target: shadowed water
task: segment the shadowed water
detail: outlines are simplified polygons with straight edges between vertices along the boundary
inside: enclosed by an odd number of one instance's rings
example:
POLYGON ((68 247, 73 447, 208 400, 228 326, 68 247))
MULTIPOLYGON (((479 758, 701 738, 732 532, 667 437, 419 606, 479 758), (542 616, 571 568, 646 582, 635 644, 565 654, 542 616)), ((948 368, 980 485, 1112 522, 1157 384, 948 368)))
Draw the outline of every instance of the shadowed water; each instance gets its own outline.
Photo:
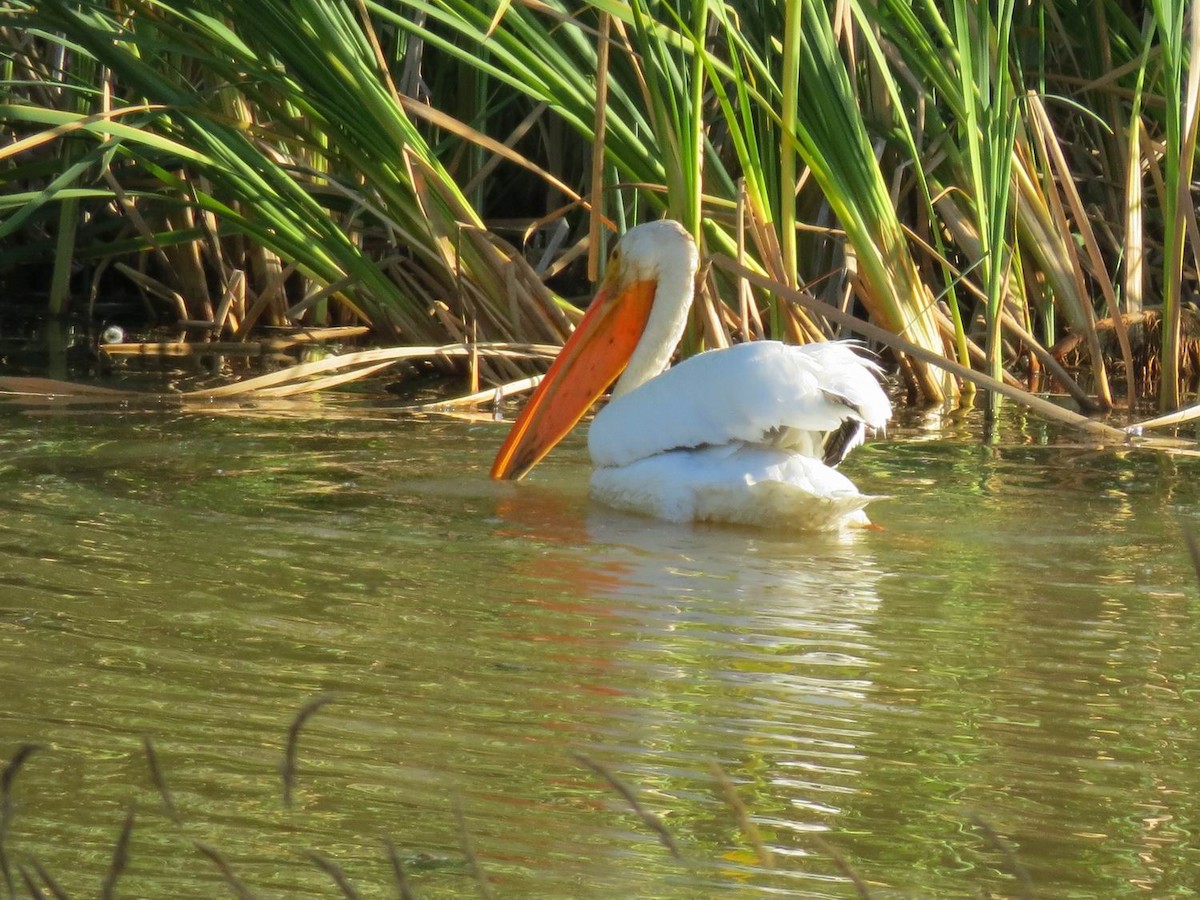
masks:
POLYGON ((745 895, 855 896, 854 876, 879 896, 1020 895, 1030 885, 1043 896, 1160 895, 1200 883, 1198 587, 1180 533, 1196 520, 1200 464, 1193 458, 1065 445, 1019 419, 986 446, 968 422, 932 429, 908 425, 858 451, 845 468, 864 490, 892 497, 871 508, 879 529, 846 537, 775 537, 738 529, 675 526, 612 513, 588 503, 583 445, 576 438, 519 486, 491 484, 485 475, 503 429, 490 423, 404 422, 384 408, 346 409, 331 403, 297 416, 0 408, 0 756, 31 740, 43 744, 12 781, 12 819, 3 845, 17 886, 38 861, 70 894, 92 895, 105 876, 126 810, 137 814, 121 896, 231 896, 219 868, 193 842, 217 848, 238 878, 259 896, 339 895, 308 851, 332 859, 364 896, 396 896, 384 840, 393 841, 418 896, 480 896, 479 877, 500 897, 698 897, 735 889, 745 895), (294 806, 284 807, 280 771, 289 724, 308 700, 333 695, 300 732, 294 806), (576 755, 606 767, 667 827, 683 859, 677 860, 616 790, 576 755), (721 765, 773 859, 768 869, 711 767, 721 765), (141 746, 151 736, 181 821, 165 813, 141 746), (466 860, 464 832, 483 875, 466 860))

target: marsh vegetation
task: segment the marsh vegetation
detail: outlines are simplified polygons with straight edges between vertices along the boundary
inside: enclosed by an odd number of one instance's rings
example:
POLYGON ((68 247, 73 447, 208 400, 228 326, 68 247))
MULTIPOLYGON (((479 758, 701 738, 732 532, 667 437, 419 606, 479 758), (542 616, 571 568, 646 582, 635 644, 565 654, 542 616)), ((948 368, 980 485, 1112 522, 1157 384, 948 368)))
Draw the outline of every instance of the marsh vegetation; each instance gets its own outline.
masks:
MULTIPOLYGON (((1088 893, 1185 890, 1196 882, 1195 655, 1194 574, 1177 538, 1197 505, 1194 457, 1140 451, 1100 417, 1192 402, 1200 369, 1194 165, 1200 102, 1200 17, 1188 2, 812 0, 516 0, 0 0, 0 330, 62 331, 90 345, 106 324, 126 329, 98 350, 102 360, 203 355, 225 361, 218 380, 171 379, 149 402, 204 403, 207 417, 148 415, 120 384, 72 388, 86 407, 37 401, 1 408, 0 623, 0 894, 146 893, 368 890, 415 893, 694 896, 699 891, 1088 893), (471 407, 523 388, 570 331, 620 231, 668 215, 700 239, 706 258, 683 352, 757 338, 867 337, 914 405, 960 405, 932 434, 913 414, 851 463, 900 503, 881 504, 879 532, 803 544, 632 521, 586 504, 578 442, 545 469, 545 489, 512 494, 484 479, 498 434, 468 421, 413 423, 383 398, 267 409, 265 402, 340 385, 397 364, 450 381, 471 407), (1104 452, 1010 409, 988 441, 969 400, 979 387, 1123 444, 1104 452), (252 391, 264 406, 220 405, 252 391)), ((6 379, 6 394, 45 387, 6 379)))
MULTIPOLYGON (((376 341, 414 345, 562 342, 616 232, 647 217, 674 216, 703 241, 708 258, 686 351, 764 336, 802 341, 874 323, 914 401, 934 403, 1004 382, 1014 397, 1052 389, 1090 413, 1155 398, 1163 410, 1178 407, 1196 386, 1196 215, 1191 193, 1200 81, 1192 65, 1200 28, 1183 0, 1133 3, 805 2, 521 2, 314 0, 257 2, 252 16, 233 1, 3 2, 0 8, 4 103, 0 108, 0 268, 6 305, 32 299, 43 314, 87 316, 96 300, 129 295, 146 321, 168 326, 183 343, 252 341, 269 329, 368 328, 376 341)), ((472 375, 489 384, 511 383, 537 368, 525 359, 472 357, 472 375)))

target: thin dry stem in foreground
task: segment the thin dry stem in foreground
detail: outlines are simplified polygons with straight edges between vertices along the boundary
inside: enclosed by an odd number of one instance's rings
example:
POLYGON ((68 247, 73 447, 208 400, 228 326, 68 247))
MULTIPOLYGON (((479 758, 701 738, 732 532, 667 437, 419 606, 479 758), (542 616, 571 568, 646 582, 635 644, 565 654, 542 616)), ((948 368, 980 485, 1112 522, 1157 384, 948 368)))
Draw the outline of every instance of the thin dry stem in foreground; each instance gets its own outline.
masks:
POLYGON ((281 768, 283 788, 283 801, 285 806, 291 807, 294 789, 297 781, 298 744, 300 732, 307 721, 319 710, 336 699, 335 695, 327 694, 312 699, 303 705, 291 723, 288 732, 284 758, 281 768))
POLYGON ((581 752, 572 749, 571 756, 592 770, 611 785, 625 800, 641 821, 657 835, 660 841, 676 859, 682 859, 678 844, 659 816, 644 807, 633 790, 604 765, 581 752))

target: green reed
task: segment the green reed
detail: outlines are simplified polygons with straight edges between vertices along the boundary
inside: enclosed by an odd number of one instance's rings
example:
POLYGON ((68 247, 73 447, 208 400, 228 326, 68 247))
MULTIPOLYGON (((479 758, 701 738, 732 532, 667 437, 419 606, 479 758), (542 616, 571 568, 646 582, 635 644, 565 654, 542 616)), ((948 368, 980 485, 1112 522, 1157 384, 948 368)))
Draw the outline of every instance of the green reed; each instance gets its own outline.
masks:
MULTIPOLYGON (((7 48, 0 119, 0 269, 50 272, 49 310, 60 312, 119 268, 171 316, 211 321, 214 332, 242 341, 256 325, 370 323, 383 339, 414 343, 563 339, 573 314, 555 292, 586 293, 578 261, 608 214, 618 226, 666 214, 682 220, 707 249, 834 305, 860 304, 874 323, 1015 386, 1046 368, 1085 406, 1111 406, 1110 369, 1125 376, 1127 405, 1148 389, 1134 363, 1132 321, 1162 300, 1161 404, 1179 405, 1185 389, 1187 296, 1197 286, 1190 234, 1197 220, 1187 192, 1195 162, 1200 76, 1189 62, 1200 40, 1182 2, 1157 0, 1141 19, 1119 7, 1063 1, 1041 7, 891 0, 831 5, 810 0, 597 0, 589 4, 403 0, 264 0, 250 18, 231 0, 135 0, 118 10, 105 2, 0 3, 0 43, 7 48), (566 238, 537 273, 512 243, 543 240, 562 220, 566 238), (1051 352, 1063 337, 1081 349, 1082 367, 1066 373, 1051 352)), ((740 333, 807 340, 836 333, 831 323, 716 269, 706 277, 686 348, 721 345, 740 333)), ((931 402, 957 390, 920 359, 905 356, 902 368, 913 395, 931 402)), ((523 367, 494 359, 482 374, 494 381, 518 376, 523 367)))

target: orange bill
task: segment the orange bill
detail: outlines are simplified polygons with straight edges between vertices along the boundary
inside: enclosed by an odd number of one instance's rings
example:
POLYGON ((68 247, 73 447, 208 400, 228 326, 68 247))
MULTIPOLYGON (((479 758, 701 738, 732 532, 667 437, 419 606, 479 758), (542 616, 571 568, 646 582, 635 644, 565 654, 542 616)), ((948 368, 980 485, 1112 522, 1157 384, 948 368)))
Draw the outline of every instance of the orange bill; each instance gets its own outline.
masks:
POLYGON ((657 285, 655 281, 635 281, 614 291, 606 278, 587 312, 522 410, 496 457, 491 472, 492 479, 520 479, 571 431, 595 401, 622 373, 645 328, 657 285))

